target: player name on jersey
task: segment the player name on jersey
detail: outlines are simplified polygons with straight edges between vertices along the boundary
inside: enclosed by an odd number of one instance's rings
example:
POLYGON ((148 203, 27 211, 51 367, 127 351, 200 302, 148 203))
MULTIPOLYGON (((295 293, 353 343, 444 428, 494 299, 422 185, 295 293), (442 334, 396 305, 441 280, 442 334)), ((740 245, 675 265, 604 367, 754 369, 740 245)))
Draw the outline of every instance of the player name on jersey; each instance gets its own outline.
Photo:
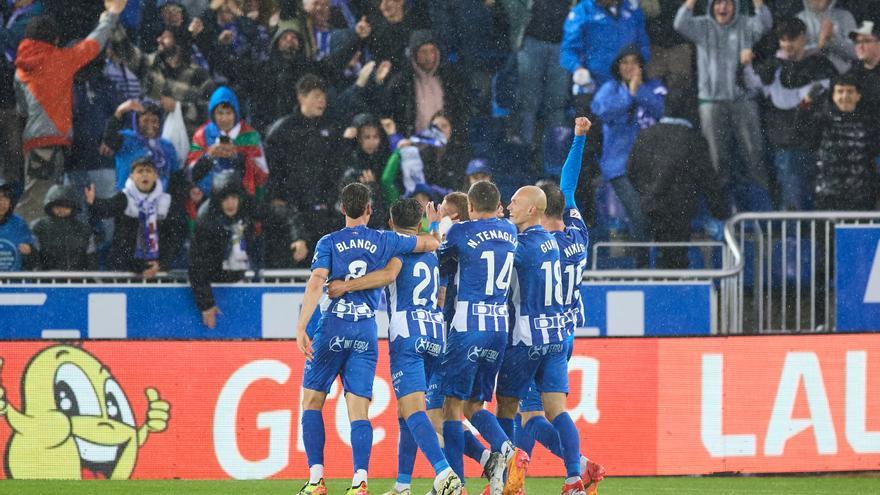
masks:
POLYGON ((517 242, 516 235, 509 232, 498 230, 484 230, 486 231, 473 232, 470 234, 477 238, 469 239, 467 243, 468 247, 475 249, 483 242, 490 240, 503 240, 516 245, 517 242))

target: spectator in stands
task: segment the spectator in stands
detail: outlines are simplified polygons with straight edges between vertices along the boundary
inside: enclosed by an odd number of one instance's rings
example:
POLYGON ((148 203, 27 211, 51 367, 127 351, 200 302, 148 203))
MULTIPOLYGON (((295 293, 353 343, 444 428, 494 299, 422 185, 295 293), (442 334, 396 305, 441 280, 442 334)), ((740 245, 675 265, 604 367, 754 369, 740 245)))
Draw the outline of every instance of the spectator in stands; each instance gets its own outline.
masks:
MULTIPOLYGON (((646 24, 648 36, 651 42, 651 59, 647 69, 648 77, 660 79, 668 89, 670 98, 684 97, 684 102, 694 98, 694 48, 692 44, 674 29, 674 19, 682 0, 642 0, 640 6, 647 20, 646 24)), ((696 115, 696 105, 693 109, 694 118, 696 115)))
MULTIPOLYGON (((157 49, 157 39, 165 29, 169 29, 176 32, 186 29, 190 24, 190 19, 198 17, 201 13, 196 14, 187 8, 183 0, 149 0, 144 2, 141 22, 135 37, 141 50, 151 53, 157 49)), ((223 0, 210 0, 215 3, 223 0)), ((129 30, 130 36, 134 33, 129 30)))
POLYGON ((147 54, 131 44, 124 32, 117 30, 114 34, 112 49, 123 60, 125 64, 140 80, 143 96, 159 102, 164 111, 168 113, 175 111, 177 103, 181 104, 182 111, 188 134, 192 135, 196 129, 206 118, 206 101, 214 88, 214 83, 206 70, 193 62, 188 32, 184 29, 178 30, 165 29, 157 40, 157 51, 147 54))
POLYGON ((35 252, 38 270, 49 271, 82 271, 95 270, 97 266, 95 240, 90 226, 77 220, 76 215, 81 203, 80 189, 67 185, 54 185, 48 192, 44 202, 44 209, 47 216, 37 220, 32 226, 35 252))
POLYGON ((435 146, 427 142, 417 143, 417 147, 424 166, 425 182, 447 190, 455 190, 462 186, 462 178, 472 154, 472 150, 466 142, 461 130, 456 128, 448 113, 441 111, 435 114, 431 120, 431 126, 441 132, 445 142, 444 146, 435 146))
POLYGON ((349 36, 346 30, 334 30, 330 24, 331 16, 331 0, 302 0, 303 7, 307 17, 299 23, 299 32, 303 34, 303 47, 306 57, 312 60, 321 60, 329 56, 331 52, 331 38, 336 37, 344 37, 353 41, 357 46, 370 36, 372 29, 364 14, 353 28, 356 37, 349 36))
POLYGON ((857 25, 853 16, 849 11, 836 6, 838 0, 804 0, 804 10, 797 15, 807 25, 807 39, 808 43, 817 47, 830 59, 840 73, 847 71, 855 58, 854 47, 848 34, 856 29, 857 25))
POLYGON ((754 69, 760 79, 763 91, 769 98, 765 119, 768 140, 774 149, 774 163, 776 174, 776 184, 779 190, 778 201, 780 209, 797 211, 809 209, 811 205, 812 183, 815 172, 815 156, 810 152, 811 144, 805 139, 809 132, 794 125, 799 107, 808 93, 818 94, 827 89, 831 79, 838 75, 834 65, 816 49, 807 45, 806 26, 799 18, 791 17, 780 21, 775 28, 780 48, 775 57, 756 63, 754 69))
POLYGON ((390 60, 393 69, 398 70, 406 65, 407 59, 405 51, 414 27, 414 23, 410 8, 407 7, 405 0, 379 0, 378 13, 367 18, 373 29, 367 45, 370 52, 375 60, 390 60))
POLYGON ((803 110, 799 117, 808 121, 799 126, 812 132, 808 138, 817 148, 817 170, 815 192, 817 210, 867 211, 875 208, 878 197, 878 172, 874 160, 880 151, 880 134, 877 127, 877 116, 868 114, 861 106, 861 92, 858 81, 853 74, 838 76, 832 83, 830 98, 822 97, 807 100, 812 106, 803 110))
POLYGON ((307 74, 297 83, 296 92, 299 105, 292 113, 280 118, 268 130, 266 138, 266 151, 269 169, 268 196, 276 205, 288 205, 306 216, 306 228, 315 241, 328 231, 332 206, 336 200, 336 184, 339 177, 340 154, 342 149, 338 123, 327 114, 326 83, 317 76, 307 74))
POLYGON ((350 152, 350 158, 347 163, 349 167, 353 168, 359 172, 369 171, 374 177, 380 177, 391 152, 388 138, 378 118, 372 114, 366 113, 360 113, 353 118, 350 126, 345 130, 343 137, 350 152))
POLYGON ((862 93, 862 104, 868 113, 880 117, 880 22, 864 21, 860 27, 848 34, 855 45, 855 51, 858 61, 853 66, 850 72, 857 80, 862 93))
POLYGON ((28 22, 43 13, 42 0, 16 0, 15 2, 3 3, 0 7, 0 63, 0 180, 12 183, 21 181, 23 164, 20 119, 15 106, 14 81, 15 71, 15 59, 18 46, 24 35, 28 22))
POLYGON ((522 38, 516 57, 517 71, 517 84, 514 114, 509 131, 510 140, 514 143, 524 143, 530 147, 534 144, 538 114, 542 116, 544 128, 550 130, 564 125, 564 114, 569 88, 569 75, 558 62, 564 24, 571 8, 571 2, 567 0, 548 0, 541 2, 525 2, 517 13, 529 20, 524 26, 522 38))
POLYGON ((632 46, 623 49, 613 63, 611 70, 612 78, 601 86, 592 102, 592 111, 603 123, 603 150, 599 165, 603 178, 610 183, 625 209, 630 223, 630 236, 637 241, 645 241, 647 237, 638 194, 626 174, 626 165, 630 150, 640 131, 653 125, 663 116, 666 88, 657 79, 645 79, 644 71, 645 61, 637 47, 632 46))
MULTIPOLYGON (((112 116, 106 120, 103 143, 113 151, 115 158, 116 192, 124 189, 132 163, 141 157, 149 156, 156 167, 158 178, 167 191, 171 175, 181 167, 174 146, 160 135, 163 115, 162 109, 156 102, 131 99, 124 102, 116 108, 112 116), (130 120, 131 128, 125 128, 127 116, 130 120)), ((106 197, 99 189, 98 197, 106 197)))
MULTIPOLYGON (((105 121, 112 115, 120 101, 116 87, 104 74, 105 58, 100 55, 79 71, 76 76, 73 88, 73 131, 72 144, 66 165, 65 176, 66 183, 73 185, 78 192, 90 184, 95 183, 99 197, 108 197, 116 193, 116 174, 113 161, 113 151, 103 143, 105 121)), ((79 210, 83 209, 81 195, 77 195, 80 199, 79 210)))
POLYGON ((469 162, 465 171, 466 179, 464 190, 468 190, 475 183, 483 181, 492 181, 492 171, 485 159, 475 158, 469 162))
POLYGON ((252 199, 238 184, 230 183, 215 192, 206 215, 199 221, 190 251, 189 278, 192 291, 205 326, 211 329, 215 328, 217 316, 220 312, 214 299, 211 284, 236 282, 242 279, 246 271, 255 268, 255 222, 264 217, 262 209, 253 204, 252 199))
POLYGON ((509 25, 506 11, 502 3, 497 1, 473 0, 458 0, 454 2, 431 2, 432 31, 436 34, 441 52, 448 55, 454 53, 456 65, 470 83, 472 103, 478 115, 489 115, 492 107, 492 79, 495 74, 507 60, 510 52, 509 25))
MULTIPOLYGON (((764 161, 760 118, 757 103, 741 81, 741 61, 750 62, 753 57, 751 46, 771 28, 772 17, 763 0, 753 0, 757 15, 750 17, 739 13, 739 0, 708 0, 708 15, 695 17, 693 11, 697 0, 686 0, 676 14, 674 28, 697 46, 699 112, 702 130, 708 142, 712 164, 719 173, 725 189, 732 185, 744 188, 751 182, 761 189, 762 202, 767 203, 766 192, 768 185, 767 172, 764 161), (746 166, 746 173, 735 173, 734 164, 738 161, 746 166)), ((756 207, 770 207, 766 204, 756 207)))
POLYGON ((420 30, 412 33, 408 48, 410 59, 386 84, 385 113, 396 123, 399 130, 405 135, 410 136, 429 127, 432 119, 437 112, 443 110, 456 125, 464 126, 470 114, 470 100, 467 91, 467 85, 456 67, 440 63, 442 59, 438 45, 430 31, 420 30))
POLYGON ((158 178, 156 166, 149 157, 143 157, 132 163, 130 176, 123 190, 108 199, 97 199, 94 184, 85 189, 85 198, 91 214, 99 218, 113 217, 115 221, 115 231, 108 261, 109 268, 114 271, 133 272, 141 274, 145 278, 153 278, 161 269, 166 268, 177 251, 177 247, 165 242, 164 221, 168 214, 171 204, 171 197, 167 194, 158 178))
POLYGON ((598 88, 612 77, 610 69, 617 56, 625 46, 636 45, 643 60, 648 61, 650 57, 649 40, 646 31, 644 15, 635 2, 627 0, 582 0, 572 11, 565 23, 560 55, 560 64, 569 72, 575 74, 576 80, 583 77, 579 73, 586 74, 585 78, 594 80, 598 88))
POLYGON ((242 119, 240 106, 236 93, 223 85, 214 91, 209 102, 210 121, 199 128, 193 136, 190 153, 187 159, 187 166, 193 179, 206 196, 210 194, 213 188, 226 183, 234 183, 242 185, 247 194, 262 199, 269 172, 260 134, 242 119))
POLYGON ((22 218, 14 213, 16 203, 14 193, 11 184, 0 182, 0 272, 7 271, 17 272, 29 268, 32 262, 33 248, 34 241, 27 224, 22 218))
MULTIPOLYGON (((666 114, 657 125, 640 132, 632 148, 627 167, 627 172, 639 194, 641 210, 645 216, 651 240, 658 242, 688 242, 691 235, 691 223, 698 210, 700 196, 704 196, 713 215, 722 219, 727 217, 729 208, 716 172, 711 165, 707 143, 691 121, 684 116, 687 112, 688 104, 684 98, 667 99, 666 114)), ((688 267, 687 248, 663 248, 658 251, 657 268, 684 269, 688 267)))
POLYGON ((68 48, 60 48, 59 44, 61 33, 59 26, 50 16, 34 17, 29 23, 25 32, 25 38, 19 45, 16 60, 16 90, 28 119, 23 134, 23 149, 25 156, 25 177, 24 192, 19 203, 20 212, 25 219, 33 220, 41 215, 43 198, 52 184, 59 183, 65 169, 65 156, 71 144, 72 130, 72 88, 75 73, 100 53, 128 0, 105 0, 107 10, 97 27, 87 38, 68 48))

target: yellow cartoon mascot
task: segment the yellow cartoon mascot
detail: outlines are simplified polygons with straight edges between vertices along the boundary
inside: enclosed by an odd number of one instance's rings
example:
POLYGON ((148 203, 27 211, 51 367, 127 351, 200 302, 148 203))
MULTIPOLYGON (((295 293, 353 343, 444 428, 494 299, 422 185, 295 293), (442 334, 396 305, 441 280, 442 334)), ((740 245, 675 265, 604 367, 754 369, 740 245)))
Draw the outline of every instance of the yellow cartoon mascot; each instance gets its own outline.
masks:
POLYGON ((6 476, 13 479, 128 479, 133 472, 139 448, 144 445, 150 432, 162 432, 167 428, 170 407, 153 388, 146 388, 148 408, 143 426, 136 428, 134 414, 125 393, 106 366, 81 348, 63 345, 46 348, 30 360, 22 377, 21 411, 16 410, 7 400, 0 381, 0 416, 5 416, 13 431, 6 449, 6 476))

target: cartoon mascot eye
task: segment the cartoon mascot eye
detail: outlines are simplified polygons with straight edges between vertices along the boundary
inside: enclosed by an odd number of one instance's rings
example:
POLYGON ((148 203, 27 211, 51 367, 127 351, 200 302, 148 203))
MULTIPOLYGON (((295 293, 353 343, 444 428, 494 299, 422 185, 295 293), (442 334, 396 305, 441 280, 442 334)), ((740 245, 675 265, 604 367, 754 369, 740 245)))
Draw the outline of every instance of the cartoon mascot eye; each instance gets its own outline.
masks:
POLYGON ((101 416, 101 411, 97 395, 91 383, 86 375, 76 364, 66 363, 60 366, 56 372, 54 383, 54 396, 56 407, 64 414, 68 416, 82 415, 87 416, 101 416))
POLYGON ((108 379, 105 383, 105 389, 107 413, 109 418, 125 423, 133 427, 135 426, 135 419, 130 405, 125 394, 117 382, 113 379, 108 379))

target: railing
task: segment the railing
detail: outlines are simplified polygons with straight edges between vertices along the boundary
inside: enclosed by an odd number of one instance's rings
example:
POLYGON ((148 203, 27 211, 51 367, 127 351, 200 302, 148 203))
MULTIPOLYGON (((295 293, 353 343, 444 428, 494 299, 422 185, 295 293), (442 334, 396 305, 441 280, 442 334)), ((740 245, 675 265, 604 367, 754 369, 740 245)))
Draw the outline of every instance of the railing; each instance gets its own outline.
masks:
POLYGON ((833 277, 837 270, 833 255, 834 227, 838 225, 880 224, 880 212, 769 212, 765 213, 746 213, 735 216, 725 225, 725 234, 740 253, 751 251, 749 272, 746 266, 739 266, 736 283, 739 296, 736 311, 741 316, 732 331, 741 334, 745 321, 749 330, 758 333, 791 333, 836 330, 833 277))
MULTIPOLYGON (((720 334, 799 332, 831 331, 835 329, 833 286, 831 282, 836 269, 832 258, 833 226, 841 224, 880 224, 880 212, 770 212, 738 214, 725 224, 724 242, 664 243, 598 243, 593 246, 593 269, 584 273, 584 281, 638 283, 677 282, 711 282, 716 290, 713 303, 717 309, 713 325, 720 334), (605 248, 643 248, 688 247, 721 249, 721 268, 676 270, 662 269, 596 269, 598 251, 605 248)), ((23 284, 61 285, 78 283, 173 284, 186 284, 186 271, 161 273, 152 279, 144 279, 136 274, 105 272, 33 272, 3 273, 0 277, 0 285, 23 284)), ((247 273, 245 279, 250 284, 302 284, 308 280, 309 270, 265 270, 247 273)))

